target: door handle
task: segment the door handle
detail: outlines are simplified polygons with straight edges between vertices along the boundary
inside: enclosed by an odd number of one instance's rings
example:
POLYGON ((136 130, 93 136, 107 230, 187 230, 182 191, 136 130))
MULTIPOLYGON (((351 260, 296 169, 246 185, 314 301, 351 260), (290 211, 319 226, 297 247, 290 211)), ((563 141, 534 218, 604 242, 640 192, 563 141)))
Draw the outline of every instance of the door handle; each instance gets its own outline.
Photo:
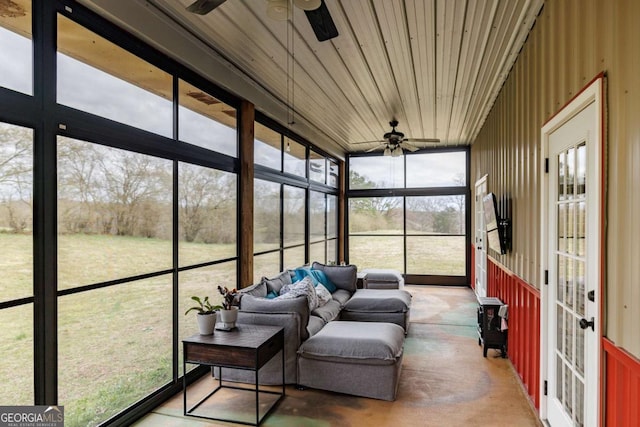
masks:
POLYGON ((579 324, 580 328, 584 330, 588 328, 589 327, 591 327, 592 331, 594 331, 594 319, 592 316, 591 320, 588 320, 584 318, 580 319, 579 324))

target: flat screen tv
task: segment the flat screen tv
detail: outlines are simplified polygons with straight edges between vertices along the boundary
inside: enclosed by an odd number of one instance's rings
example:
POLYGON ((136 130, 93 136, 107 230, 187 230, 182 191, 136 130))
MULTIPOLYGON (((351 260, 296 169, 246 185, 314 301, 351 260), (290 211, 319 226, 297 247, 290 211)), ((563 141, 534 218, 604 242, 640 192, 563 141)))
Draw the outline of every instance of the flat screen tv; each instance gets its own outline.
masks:
POLYGON ((498 211, 496 199, 494 193, 488 193, 483 199, 484 208, 485 228, 487 233, 488 247, 501 254, 506 254, 507 250, 506 246, 505 235, 506 231, 502 225, 498 211))

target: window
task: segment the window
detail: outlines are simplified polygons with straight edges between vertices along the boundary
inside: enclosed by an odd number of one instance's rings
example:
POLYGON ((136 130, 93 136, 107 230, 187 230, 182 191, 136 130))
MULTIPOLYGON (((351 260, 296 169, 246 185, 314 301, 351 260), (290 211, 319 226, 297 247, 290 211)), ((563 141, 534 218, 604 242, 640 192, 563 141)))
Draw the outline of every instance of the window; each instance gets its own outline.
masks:
POLYGON ((404 157, 378 156, 365 156, 363 157, 351 157, 349 167, 349 189, 396 188, 402 188, 404 185, 404 157))
POLYGON ((59 14, 58 19, 57 92, 58 102, 65 105, 168 137, 172 137, 173 128, 172 83, 172 76, 63 16, 59 14))
POLYGON ((324 184, 326 183, 326 161, 325 157, 312 150, 311 149, 309 157, 309 178, 314 181, 324 184))
MULTIPOLYGON (((0 122, 0 244, 2 251, 0 258, 0 271, 4 274, 0 288, 0 302, 7 303, 21 299, 33 297, 33 222, 32 218, 33 202, 33 130, 0 122)), ((0 385, 0 402, 15 405, 32 405, 34 401, 33 302, 25 302, 0 310, 0 357, 2 361, 0 365, 0 376, 4 379, 0 385)))
POLYGON ((202 90, 180 79, 179 84, 179 109, 178 113, 179 123, 178 127, 180 140, 189 143, 237 158, 236 110, 202 90))
POLYGON ((281 142, 282 138, 281 134, 255 121, 254 126, 255 139, 254 140, 254 163, 264 166, 269 167, 278 171, 282 171, 281 148, 281 142))
POLYGON ((306 177, 306 148, 305 146, 285 137, 284 142, 285 146, 284 161, 284 172, 296 175, 302 177, 306 177))
POLYGON ((77 140, 58 137, 58 288, 63 289, 103 282, 171 268, 172 264, 172 165, 169 161, 77 140))
POLYGON ((254 182, 254 251, 257 253, 280 248, 280 184, 256 179, 254 182))
POLYGON ((29 95, 33 95, 33 53, 31 1, 23 1, 19 3, 11 2, 4 7, 9 9, 7 13, 0 14, 0 86, 29 95))
POLYGON ((235 174, 180 162, 178 175, 179 187, 178 193, 179 205, 179 263, 180 267, 235 257, 237 253, 237 237, 236 233, 237 215, 237 187, 235 174))
POLYGON ((434 280, 439 283, 437 277, 447 276, 446 283, 466 283, 468 239, 466 227, 467 219, 467 150, 447 151, 440 150, 406 154, 401 157, 369 156, 358 156, 349 158, 348 222, 349 226, 349 246, 348 261, 360 268, 392 268, 400 271, 416 282, 434 280))

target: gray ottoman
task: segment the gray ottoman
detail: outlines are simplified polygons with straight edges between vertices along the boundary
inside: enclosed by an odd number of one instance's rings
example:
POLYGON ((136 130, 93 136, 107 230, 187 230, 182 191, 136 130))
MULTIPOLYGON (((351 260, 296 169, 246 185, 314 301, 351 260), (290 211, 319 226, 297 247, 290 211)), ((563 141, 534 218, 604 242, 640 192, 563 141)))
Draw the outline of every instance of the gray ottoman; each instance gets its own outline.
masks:
POLYGON ((383 322, 394 323, 400 326, 408 333, 411 298, 411 294, 405 290, 389 289, 358 289, 344 306, 340 316, 341 320, 347 320, 365 322, 383 322))
POLYGON ((365 279, 363 281, 363 288, 368 289, 403 289, 404 285, 404 280, 401 273, 399 271, 391 269, 364 269, 361 273, 365 275, 365 279))
POLYGON ((298 384, 301 386, 391 401, 395 400, 401 369, 404 339, 404 330, 398 325, 387 323, 333 321, 329 323, 321 330, 302 344, 298 351, 298 384))

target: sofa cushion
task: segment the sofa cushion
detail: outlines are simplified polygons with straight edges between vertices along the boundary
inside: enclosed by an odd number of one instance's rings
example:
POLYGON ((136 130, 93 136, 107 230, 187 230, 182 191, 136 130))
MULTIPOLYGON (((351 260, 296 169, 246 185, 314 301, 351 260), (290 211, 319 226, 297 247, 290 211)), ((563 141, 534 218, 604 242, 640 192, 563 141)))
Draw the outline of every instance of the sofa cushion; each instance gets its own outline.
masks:
POLYGON ((302 340, 308 338, 307 326, 310 314, 309 308, 306 296, 301 296, 289 299, 272 299, 260 298, 249 295, 245 295, 241 300, 240 310, 243 312, 264 313, 269 314, 273 313, 280 314, 285 314, 292 313, 298 315, 300 320, 299 329, 298 333, 302 340))
POLYGON ((343 310, 357 312, 377 312, 381 313, 398 312, 404 312, 408 311, 411 304, 411 296, 409 292, 402 290, 365 289, 359 289, 345 305, 343 310))
POLYGON ((309 336, 313 336, 314 335, 322 329, 326 324, 326 322, 321 318, 312 314, 309 318, 309 322, 307 326, 307 331, 309 336))
POLYGON ((355 265, 337 266, 339 265, 326 265, 313 261, 312 268, 316 270, 320 270, 324 272, 328 278, 337 288, 346 290, 350 292, 355 292, 357 288, 357 269, 355 265))
POLYGON ((321 318, 326 322, 332 321, 338 318, 341 308, 340 304, 336 300, 331 300, 326 304, 313 310, 312 314, 321 318))
POLYGON ((343 289, 339 289, 332 293, 332 298, 340 303, 341 308, 342 307, 348 302, 352 295, 352 293, 343 289))
POLYGON ((297 353, 302 357, 351 363, 389 364, 394 363, 402 356, 404 340, 404 329, 396 324, 385 323, 337 321, 328 323, 317 333, 304 342, 297 353))
POLYGON ((252 285, 246 288, 241 289, 240 291, 240 295, 251 295, 255 297, 266 297, 267 295, 267 286, 264 282, 260 282, 260 283, 252 285))
POLYGON ((311 270, 311 267, 305 266, 303 267, 299 267, 292 270, 293 276, 294 281, 299 281, 305 278, 305 277, 309 277, 311 280, 314 286, 315 286, 319 283, 317 278, 313 274, 311 270))
POLYGON ((284 285, 292 283, 291 274, 288 270, 280 273, 276 276, 270 279, 266 277, 262 277, 261 282, 266 284, 267 288, 267 292, 274 291, 279 295, 281 289, 284 285))

